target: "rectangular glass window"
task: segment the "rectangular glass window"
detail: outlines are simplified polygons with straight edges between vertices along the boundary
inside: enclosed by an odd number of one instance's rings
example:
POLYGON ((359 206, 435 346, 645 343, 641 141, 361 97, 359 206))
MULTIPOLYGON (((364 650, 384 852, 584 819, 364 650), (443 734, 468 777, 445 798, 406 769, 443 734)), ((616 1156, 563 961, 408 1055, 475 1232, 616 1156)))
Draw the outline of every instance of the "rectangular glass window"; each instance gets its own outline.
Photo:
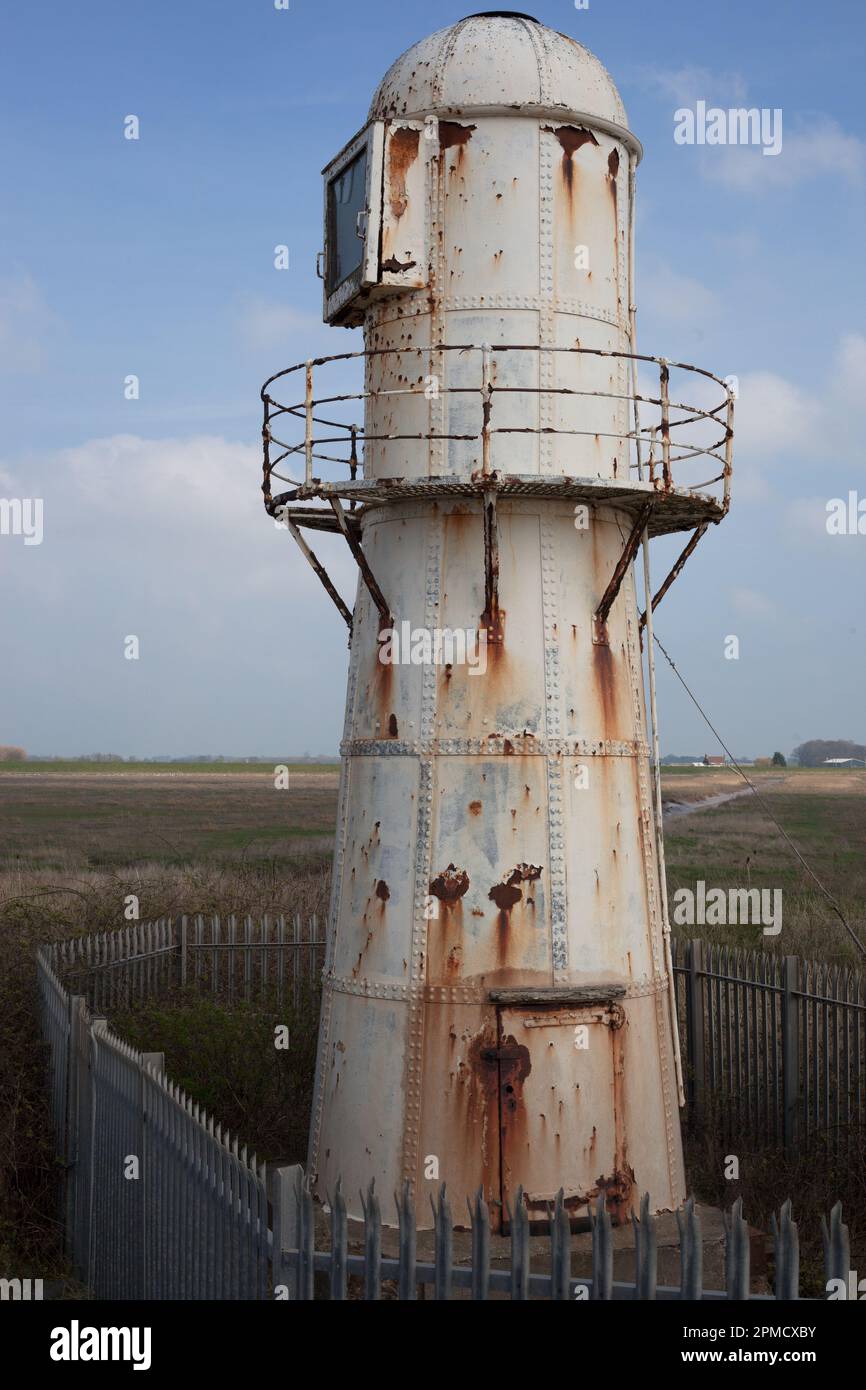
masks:
POLYGON ((361 267, 364 251, 364 237, 357 233, 358 214, 366 209, 367 151, 366 147, 328 184, 329 256, 327 290, 331 293, 350 275, 361 267))

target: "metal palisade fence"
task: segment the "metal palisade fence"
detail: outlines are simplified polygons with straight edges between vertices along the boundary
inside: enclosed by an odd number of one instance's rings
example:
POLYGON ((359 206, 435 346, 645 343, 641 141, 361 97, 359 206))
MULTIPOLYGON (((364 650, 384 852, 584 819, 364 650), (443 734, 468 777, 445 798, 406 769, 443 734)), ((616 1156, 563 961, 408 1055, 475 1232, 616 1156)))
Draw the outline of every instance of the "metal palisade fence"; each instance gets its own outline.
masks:
MULTIPOLYGON (((716 946, 699 939, 672 942, 680 1033, 687 1062, 690 1115, 697 1121, 710 1110, 723 1131, 794 1150, 819 1137, 837 1152, 859 1151, 866 1143, 866 979, 861 973, 793 957, 716 946)), ((92 1011, 99 1015, 148 997, 161 997, 175 988, 192 988, 229 1002, 293 1002, 318 988, 326 953, 316 916, 208 917, 200 914, 133 924, 119 931, 79 937, 47 947, 56 973, 70 991, 85 996, 92 1011)))
MULTIPOLYGON (((36 956, 43 1029, 50 1052, 50 1111, 64 1176, 61 1197, 66 1249, 80 1277, 98 1297, 124 1299, 415 1298, 422 1287, 441 1299, 750 1298, 748 1230, 739 1201, 726 1217, 725 1290, 703 1291, 700 1215, 691 1201, 678 1214, 681 1276, 678 1288, 657 1286, 656 1222, 645 1199, 635 1229, 634 1281, 614 1282, 611 1222, 602 1200, 592 1210, 592 1274, 573 1276, 569 1216, 561 1192, 550 1208, 544 1269, 531 1270, 527 1212, 518 1198, 510 1218, 510 1266, 492 1262, 489 1211, 480 1193, 469 1202, 470 1262, 453 1263, 455 1222, 444 1186, 433 1203, 434 1258, 417 1259, 413 1204, 406 1189, 397 1199, 398 1250, 383 1254, 383 1227, 390 1227, 372 1183, 363 1198, 363 1229, 353 1229, 339 1185, 328 1204, 328 1232, 317 1228, 309 1184, 301 1168, 267 1169, 166 1076, 162 1053, 139 1053, 121 1039, 101 1012, 187 987, 244 1002, 298 997, 320 970, 323 948, 313 922, 189 920, 153 923, 41 947, 36 956)), ((711 1085, 772 1134, 784 1135, 786 1114, 816 1125, 844 1114, 850 1127, 862 1121, 862 981, 815 975, 813 968, 765 957, 726 956, 691 942, 675 969, 691 1067, 691 1101, 699 1107, 711 1085), (820 1070, 802 1044, 805 1028, 810 1046, 819 1045, 820 1070), (799 1078, 796 1107, 784 1076, 799 1078)), ((796 1297, 799 1281, 798 1231, 787 1202, 774 1222, 776 1298, 796 1297)), ((848 1235, 838 1203, 825 1226, 825 1274, 846 1289, 850 1271, 848 1235)))
POLYGON ((61 1197, 66 1250, 80 1278, 102 1299, 260 1299, 267 1296, 269 1237, 265 1167, 165 1076, 162 1054, 137 1052, 111 1031, 105 1019, 93 1014, 83 996, 67 993, 55 972, 50 949, 41 948, 37 963, 44 1033, 50 1046, 51 1109, 58 1153, 66 1172, 61 1197))
MULTIPOLYGON (((739 1198, 725 1216, 724 1289, 703 1288, 703 1246, 700 1214, 692 1198, 678 1212, 680 1284, 658 1285, 658 1219, 649 1213, 649 1196, 642 1198, 639 1218, 634 1215, 634 1281, 615 1281, 613 1226, 602 1195, 588 1208, 592 1238, 590 1274, 573 1275, 570 1216, 561 1189, 549 1210, 544 1270, 531 1269, 530 1224, 520 1188, 510 1215, 510 1256, 507 1267, 492 1263, 489 1207, 480 1192, 468 1204, 471 1247, 470 1263, 454 1266, 454 1218, 444 1183, 431 1201, 434 1225, 433 1259, 418 1260, 415 1209, 408 1184, 395 1199, 398 1228, 397 1254, 383 1255, 383 1216, 373 1182, 361 1197, 364 1211, 363 1232, 356 1235, 357 1251, 351 1252, 345 1199, 339 1181, 328 1207, 330 1238, 327 1248, 317 1250, 314 1205, 308 1179, 300 1167, 278 1170, 274 1206, 274 1297, 308 1301, 317 1296, 315 1274, 326 1276, 322 1295, 339 1302, 353 1296, 370 1301, 383 1298, 383 1280, 392 1299, 416 1300, 419 1289, 430 1289, 435 1300, 451 1298, 572 1301, 645 1300, 769 1300, 771 1295, 750 1293, 750 1233, 739 1198)), ((790 1200, 772 1220, 776 1301, 799 1297, 799 1240, 790 1200)), ((850 1240, 838 1202, 823 1227, 826 1280, 835 1280, 847 1292, 850 1282, 850 1240)))
POLYGON ((831 1152, 853 1156, 866 1148, 866 981, 861 973, 810 961, 712 945, 701 940, 672 942, 680 1030, 688 1065, 688 1096, 693 1119, 699 1123, 709 1111, 722 1132, 797 1151, 818 1139, 831 1152))
POLYGON ((318 987, 325 950, 316 914, 303 922, 301 915, 266 915, 261 918, 196 914, 133 924, 118 931, 82 936, 45 946, 57 975, 76 992, 86 996, 92 1009, 99 1014, 150 997, 161 997, 173 989, 192 987, 231 1003, 258 1001, 266 997, 279 1004, 289 1000, 297 1005, 305 989, 318 987))

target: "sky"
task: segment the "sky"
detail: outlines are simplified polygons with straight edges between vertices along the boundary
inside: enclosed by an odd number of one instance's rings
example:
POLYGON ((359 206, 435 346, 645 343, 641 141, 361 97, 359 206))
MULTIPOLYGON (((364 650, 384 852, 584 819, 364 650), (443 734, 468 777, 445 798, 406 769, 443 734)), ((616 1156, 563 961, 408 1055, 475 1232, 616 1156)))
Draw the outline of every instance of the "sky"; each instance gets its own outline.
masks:
MULTIPOLYGON (((335 754, 342 726, 347 656, 344 626, 288 536, 265 517, 260 501, 260 386, 265 377, 308 356, 360 347, 356 334, 323 326, 315 257, 322 244, 320 169, 364 123, 371 93, 387 67, 409 44, 473 11, 461 4, 291 2, 287 11, 268 0, 151 0, 146 4, 9 0, 0 76, 0 498, 43 498, 42 544, 0 533, 0 742, 55 754, 335 754), (127 115, 139 117, 139 140, 123 138, 127 115), (274 246, 289 247, 289 269, 275 269, 274 246), (124 639, 138 636, 139 660, 125 659, 124 639), (125 398, 128 376, 138 376, 139 399, 125 398)), ((722 526, 712 529, 656 614, 656 630, 729 745, 742 757, 788 750, 810 737, 866 739, 866 535, 828 535, 827 501, 866 494, 866 451, 860 421, 866 389, 866 135, 862 103, 866 13, 857 1, 732 0, 716 11, 690 0, 591 0, 587 9, 539 0, 530 13, 588 46, 612 73, 646 154, 638 172, 636 283, 640 349, 739 378, 732 509, 722 526), (782 109, 782 152, 676 144, 674 111, 702 100, 711 106, 782 109), (739 659, 725 658, 728 636, 739 637, 739 659)), ((717 752, 715 741, 662 662, 658 672, 662 753, 717 752)), ((355 566, 335 537, 315 542, 344 595, 354 593, 355 566)), ((653 573, 660 578, 682 542, 653 543, 653 573)))

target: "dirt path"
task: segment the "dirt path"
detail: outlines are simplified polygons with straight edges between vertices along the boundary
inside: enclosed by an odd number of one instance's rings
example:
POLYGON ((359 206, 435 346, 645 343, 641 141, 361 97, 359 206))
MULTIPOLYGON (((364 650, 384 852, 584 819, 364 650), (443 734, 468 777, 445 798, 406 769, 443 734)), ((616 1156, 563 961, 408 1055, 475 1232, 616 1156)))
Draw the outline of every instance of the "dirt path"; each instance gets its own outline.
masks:
MULTIPOLYGON (((669 820, 678 818, 705 810, 717 807, 725 803, 744 796, 754 795, 750 786, 744 785, 738 789, 714 794, 693 802, 663 801, 663 819, 669 820)), ((762 783, 763 787, 773 786, 783 783, 786 779, 781 776, 777 778, 767 779, 762 783)))

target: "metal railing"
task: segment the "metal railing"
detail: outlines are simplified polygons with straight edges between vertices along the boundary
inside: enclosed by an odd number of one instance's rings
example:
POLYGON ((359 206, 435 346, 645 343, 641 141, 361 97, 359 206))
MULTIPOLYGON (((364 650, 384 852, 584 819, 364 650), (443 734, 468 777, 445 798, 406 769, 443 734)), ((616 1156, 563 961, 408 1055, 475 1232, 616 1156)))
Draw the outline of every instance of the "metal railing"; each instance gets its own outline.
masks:
POLYGON ((74 992, 85 995, 92 1010, 101 1014, 150 997, 162 997, 173 989, 193 987, 230 1003, 264 1001, 280 1003, 290 998, 297 1008, 304 992, 317 985, 324 960, 325 941, 319 939, 319 924, 315 913, 305 923, 300 915, 267 914, 260 918, 196 914, 133 924, 119 931, 83 936, 43 947, 57 976, 74 992))
POLYGON ((342 465, 354 481, 364 469, 363 449, 368 443, 435 440, 478 442, 481 477, 495 471, 494 436, 521 435, 609 438, 627 441, 634 455, 627 469, 628 476, 645 477, 658 491, 669 492, 675 487, 674 466, 696 459, 711 460, 722 466, 712 477, 687 483, 691 492, 721 483, 723 511, 729 504, 733 433, 734 393, 727 383, 705 369, 659 357, 602 349, 534 344, 436 344, 428 346, 375 348, 311 359, 274 374, 263 384, 263 491, 269 508, 285 497, 316 496, 322 480, 314 476, 314 461, 342 465), (585 389, 572 386, 532 386, 505 381, 506 372, 497 373, 498 356, 532 353, 652 364, 658 369, 658 395, 585 389), (431 399, 431 381, 435 383, 435 397, 468 397, 477 399, 477 428, 466 432, 368 432, 366 421, 342 421, 320 413, 325 408, 419 396, 431 399), (606 399, 649 408, 658 415, 654 422, 614 432, 543 424, 497 424, 496 398, 512 396, 530 400, 606 399), (376 359, 411 357, 420 368, 419 383, 356 391, 316 393, 315 369, 363 360, 367 375, 376 359), (673 370, 717 384, 724 393, 718 404, 705 406, 670 399, 670 377, 673 370), (435 360, 445 353, 478 354, 477 386, 444 386, 435 360), (303 372, 303 397, 285 402, 274 395, 274 383, 290 387, 303 372), (274 423, 283 419, 303 426, 299 439, 284 439, 274 423), (278 471, 280 466, 303 458, 304 478, 278 471), (688 438, 683 432, 701 424, 710 425, 709 439, 688 438), (293 491, 274 499, 272 485, 274 479, 288 484, 293 491))
MULTIPOLYGON (((732 1134, 746 1133, 793 1150, 821 1136, 834 1149, 866 1143, 866 978, 860 973, 814 962, 674 938, 672 947, 680 1032, 688 1066, 688 1096, 694 1117, 711 1105, 721 1125, 732 1134)), ((226 1002, 298 1003, 318 986, 326 951, 315 914, 305 922, 299 915, 266 915, 260 919, 195 915, 134 924, 120 931, 80 937, 43 947, 54 972, 70 992, 84 996, 93 1012, 100 1016, 149 997, 163 997, 175 988, 194 988, 226 1002)))
MULTIPOLYGON (((726 1216, 725 1291, 702 1289, 700 1215, 691 1201, 678 1214, 682 1274, 679 1288, 657 1286, 656 1225, 645 1200, 635 1231, 634 1282, 614 1282, 610 1218, 601 1201, 592 1212, 592 1273, 573 1277, 569 1215, 561 1192, 548 1213, 549 1256, 544 1270, 530 1270, 527 1215, 519 1196, 510 1220, 510 1264, 491 1265, 489 1210, 480 1194, 470 1203, 471 1263, 453 1263, 454 1222, 444 1187, 434 1203, 435 1251, 433 1260, 417 1260, 414 1205, 406 1188, 398 1201, 399 1251, 383 1255, 381 1207, 372 1185, 362 1199, 366 1219, 353 1247, 341 1188, 329 1200, 329 1248, 317 1249, 310 1185, 299 1168, 267 1168, 165 1075, 163 1054, 136 1052, 93 1009, 96 998, 112 1008, 175 989, 179 982, 239 1002, 295 997, 322 948, 308 923, 306 940, 282 918, 239 924, 193 917, 41 946, 36 956, 42 1027, 50 1052, 50 1111, 62 1169, 61 1211, 67 1250, 83 1281, 101 1298, 188 1299, 312 1298, 316 1272, 325 1273, 331 1298, 379 1298, 383 1281, 395 1280, 400 1298, 413 1299, 424 1285, 438 1298, 750 1298, 748 1231, 739 1201, 726 1216)), ((697 1116, 712 1095, 733 1134, 752 1132, 794 1145, 825 1132, 863 1134, 863 978, 798 960, 673 942, 679 1008, 690 1066, 689 1099, 697 1116)), ((796 1298, 800 1280, 797 1230, 788 1201, 773 1221, 776 1298, 796 1298)), ((825 1274, 847 1290, 850 1265, 848 1234, 838 1202, 824 1224, 825 1274)))
POLYGON ((81 1280, 101 1299, 260 1299, 267 1296, 270 1252, 265 1167, 165 1076, 163 1054, 137 1052, 111 1031, 105 1019, 93 1014, 82 996, 66 992, 54 969, 51 949, 40 948, 37 963, 44 1033, 50 1046, 49 1086, 56 1147, 66 1175, 60 1198, 66 1250, 81 1280))
MULTIPOLYGON (((362 1197, 364 1221, 351 1240, 345 1200, 340 1183, 328 1204, 329 1238, 327 1248, 317 1249, 314 1204, 307 1175, 298 1166, 277 1170, 274 1191, 274 1297, 308 1301, 316 1297, 315 1273, 327 1276, 327 1296, 339 1302, 352 1297, 373 1301, 382 1298, 382 1280, 390 1280, 400 1300, 416 1300, 419 1290, 429 1288, 437 1301, 451 1298, 572 1301, 647 1300, 768 1300, 772 1295, 751 1292, 750 1233, 739 1198, 725 1215, 724 1288, 707 1289, 703 1279, 704 1250, 700 1211, 690 1198, 676 1214, 679 1237, 680 1286, 658 1285, 658 1218, 649 1213, 649 1196, 641 1201, 640 1218, 633 1217, 634 1280, 614 1280, 614 1246, 612 1222, 601 1194, 589 1210, 592 1235, 590 1273, 572 1274, 573 1248, 570 1218, 561 1188, 548 1213, 548 1249, 536 1261, 545 1268, 531 1269, 530 1224, 519 1188, 510 1221, 510 1245, 505 1264, 498 1249, 496 1266, 491 1263, 490 1209, 480 1192, 468 1203, 471 1253, 468 1263, 454 1265, 454 1217, 444 1183, 431 1203, 434 1217, 433 1259, 418 1260, 415 1209, 408 1183, 396 1199, 398 1253, 384 1256, 381 1205, 372 1182, 362 1197)), ((800 1297, 799 1238, 789 1199, 772 1221, 775 1300, 788 1300, 800 1297)), ((826 1222, 823 1218, 825 1279, 838 1281, 833 1294, 849 1291, 850 1241, 838 1202, 826 1222)))
POLYGON ((739 1136, 746 1134, 794 1152, 818 1140, 833 1154, 862 1153, 866 1140, 866 980, 861 973, 810 961, 716 946, 701 940, 679 941, 672 942, 680 1028, 688 1063, 688 1097, 693 1116, 698 1120, 709 1107, 724 1133, 739 1136))

